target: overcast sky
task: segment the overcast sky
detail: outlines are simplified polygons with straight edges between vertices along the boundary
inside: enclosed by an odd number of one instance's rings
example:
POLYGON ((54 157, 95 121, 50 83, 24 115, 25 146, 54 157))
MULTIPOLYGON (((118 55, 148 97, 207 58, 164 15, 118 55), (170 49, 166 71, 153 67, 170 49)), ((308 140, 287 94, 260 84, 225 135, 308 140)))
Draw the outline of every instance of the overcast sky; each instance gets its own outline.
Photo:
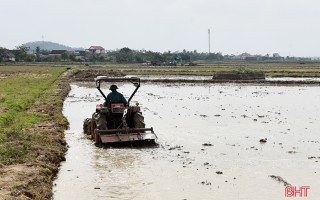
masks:
POLYGON ((81 47, 88 48, 92 45, 99 45, 109 50, 119 49, 123 47, 156 51, 196 50, 202 52, 208 52, 208 29, 211 28, 211 52, 220 52, 224 54, 234 54, 246 52, 253 54, 271 54, 276 52, 283 56, 320 56, 320 0, 314 0, 170 0, 0 0, 0 46, 12 49, 21 44, 32 41, 49 41, 56 42, 73 47, 81 47))

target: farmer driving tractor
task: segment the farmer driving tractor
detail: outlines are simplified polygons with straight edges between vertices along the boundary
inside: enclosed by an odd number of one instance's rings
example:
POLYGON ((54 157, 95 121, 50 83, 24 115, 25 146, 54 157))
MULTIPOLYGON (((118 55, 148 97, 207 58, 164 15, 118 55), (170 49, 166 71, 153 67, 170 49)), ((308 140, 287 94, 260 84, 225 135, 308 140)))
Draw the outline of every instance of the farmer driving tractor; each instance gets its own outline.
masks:
POLYGON ((140 86, 140 79, 136 77, 117 77, 99 76, 94 79, 96 83, 96 87, 100 93, 104 98, 105 102, 102 104, 97 104, 96 109, 91 118, 86 118, 83 125, 84 133, 90 135, 92 139, 94 139, 96 145, 116 143, 135 142, 144 141, 154 143, 157 137, 153 131, 153 128, 145 128, 144 118, 140 109, 139 102, 134 105, 129 105, 133 97, 139 88, 140 86), (121 93, 117 92, 118 87, 115 85, 111 85, 109 89, 111 92, 106 96, 100 87, 102 82, 114 82, 116 81, 122 82, 125 81, 131 82, 135 87, 134 91, 127 100, 121 93))
POLYGON ((115 85, 111 85, 109 89, 110 90, 112 91, 107 95, 107 98, 104 104, 104 106, 108 107, 109 108, 110 108, 112 103, 121 103, 125 104, 126 107, 128 103, 127 101, 121 93, 117 92, 118 87, 115 85))
MULTIPOLYGON (((122 122, 123 112, 116 113, 110 112, 104 113, 106 112, 101 112, 101 109, 102 105, 98 104, 96 107, 96 111, 93 115, 92 118, 96 121, 97 127, 97 128, 101 130, 112 129, 117 128, 122 122), (109 123, 107 123, 107 119, 109 119, 109 123)), ((112 91, 108 94, 106 99, 103 105, 104 108, 105 106, 108 110, 112 110, 112 105, 120 104, 123 104, 124 107, 128 106, 128 102, 127 101, 121 93, 117 92, 118 87, 115 85, 111 85, 109 89, 112 91)))

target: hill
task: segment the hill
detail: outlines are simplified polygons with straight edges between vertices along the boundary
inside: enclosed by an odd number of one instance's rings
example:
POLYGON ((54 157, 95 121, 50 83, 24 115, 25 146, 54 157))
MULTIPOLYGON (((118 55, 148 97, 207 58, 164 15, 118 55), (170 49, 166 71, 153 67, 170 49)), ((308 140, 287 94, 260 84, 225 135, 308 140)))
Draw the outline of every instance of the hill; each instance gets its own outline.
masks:
POLYGON ((35 49, 39 46, 41 50, 66 50, 70 51, 79 50, 84 50, 84 48, 74 48, 64 45, 61 44, 48 41, 36 41, 32 42, 29 42, 22 45, 30 48, 30 50, 37 50, 35 49))

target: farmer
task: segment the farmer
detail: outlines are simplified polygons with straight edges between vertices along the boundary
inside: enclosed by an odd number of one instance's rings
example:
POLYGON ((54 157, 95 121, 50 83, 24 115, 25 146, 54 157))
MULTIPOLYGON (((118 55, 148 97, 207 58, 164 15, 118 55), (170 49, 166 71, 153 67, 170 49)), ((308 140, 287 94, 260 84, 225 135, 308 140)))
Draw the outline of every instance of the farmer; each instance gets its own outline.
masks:
POLYGON ((126 107, 128 103, 127 101, 121 93, 117 92, 118 87, 115 85, 111 85, 109 89, 110 90, 112 91, 107 95, 107 97, 105 103, 104 102, 105 106, 106 106, 110 108, 110 105, 113 103, 121 103, 125 104, 126 107))
MULTIPOLYGON (((116 103, 123 103, 126 107, 128 103, 127 101, 121 93, 117 92, 118 87, 115 85, 111 85, 109 89, 112 91, 107 95, 107 96, 104 106, 111 108, 111 104, 116 103)), ((123 122, 123 113, 113 113, 113 111, 110 113, 109 111, 108 116, 108 125, 107 125, 109 129, 114 129, 120 127, 123 122)))
MULTIPOLYGON (((101 109, 103 106, 102 104, 98 104, 96 107, 96 111, 97 112, 93 113, 92 117, 96 124, 98 129, 102 130, 111 129, 117 128, 121 124, 123 115, 122 113, 109 113, 101 112, 101 109), (107 119, 109 119, 108 121, 107 123, 107 119)), ((106 102, 105 100, 104 105, 106 107, 110 108, 112 103, 121 103, 125 104, 126 107, 128 103, 127 101, 121 93, 117 92, 118 87, 115 85, 111 85, 109 89, 112 91, 107 95, 106 102)))

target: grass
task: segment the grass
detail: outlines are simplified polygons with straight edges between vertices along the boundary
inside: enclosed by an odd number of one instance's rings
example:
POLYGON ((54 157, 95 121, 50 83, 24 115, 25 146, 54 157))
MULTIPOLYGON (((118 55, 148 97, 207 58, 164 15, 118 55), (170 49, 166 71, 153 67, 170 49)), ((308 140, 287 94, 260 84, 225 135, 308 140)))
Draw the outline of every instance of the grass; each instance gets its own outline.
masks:
POLYGON ((268 63, 264 62, 218 62, 212 63, 200 64, 196 66, 146 66, 139 64, 119 64, 101 63, 91 64, 87 67, 80 65, 76 66, 80 69, 107 69, 119 70, 126 74, 135 75, 207 75, 211 76, 218 71, 237 71, 240 69, 244 69, 250 71, 260 71, 265 72, 266 76, 277 77, 283 77, 287 76, 296 77, 320 77, 320 62, 307 62, 303 64, 296 62, 272 62, 268 63))
MULTIPOLYGON (((35 124, 49 117, 38 112, 29 112, 30 109, 33 108, 36 102, 41 102, 45 103, 52 100, 50 94, 53 94, 56 87, 56 81, 66 69, 63 67, 45 67, 5 66, 0 66, 0 75, 5 73, 8 77, 0 79, 0 107, 2 111, 0 114, 0 163, 7 165, 12 164, 21 163, 34 160, 34 152, 35 148, 42 139, 40 135, 28 130, 30 128, 35 124)), ((59 117, 63 118, 62 113, 59 117)))
MULTIPOLYGON (((119 70, 126 74, 135 75, 207 75, 212 76, 215 72, 220 71, 237 71, 241 68, 244 68, 249 71, 260 71, 265 72, 266 76, 277 77, 283 77, 287 76, 296 77, 320 77, 320 62, 313 61, 303 62, 256 62, 234 61, 223 61, 219 62, 205 63, 200 63, 196 66, 148 66, 140 64, 128 64, 106 63, 89 63, 89 66, 85 66, 84 64, 80 63, 68 63, 64 62, 58 63, 45 63, 46 67, 61 65, 61 64, 71 66, 77 69, 98 69, 115 70, 119 70)), ((41 70, 43 63, 24 63, 24 69, 26 72, 31 71, 36 69, 41 70)), ((21 67, 13 65, 11 66, 0 66, 0 74, 3 67, 8 68, 13 72, 21 67)))

